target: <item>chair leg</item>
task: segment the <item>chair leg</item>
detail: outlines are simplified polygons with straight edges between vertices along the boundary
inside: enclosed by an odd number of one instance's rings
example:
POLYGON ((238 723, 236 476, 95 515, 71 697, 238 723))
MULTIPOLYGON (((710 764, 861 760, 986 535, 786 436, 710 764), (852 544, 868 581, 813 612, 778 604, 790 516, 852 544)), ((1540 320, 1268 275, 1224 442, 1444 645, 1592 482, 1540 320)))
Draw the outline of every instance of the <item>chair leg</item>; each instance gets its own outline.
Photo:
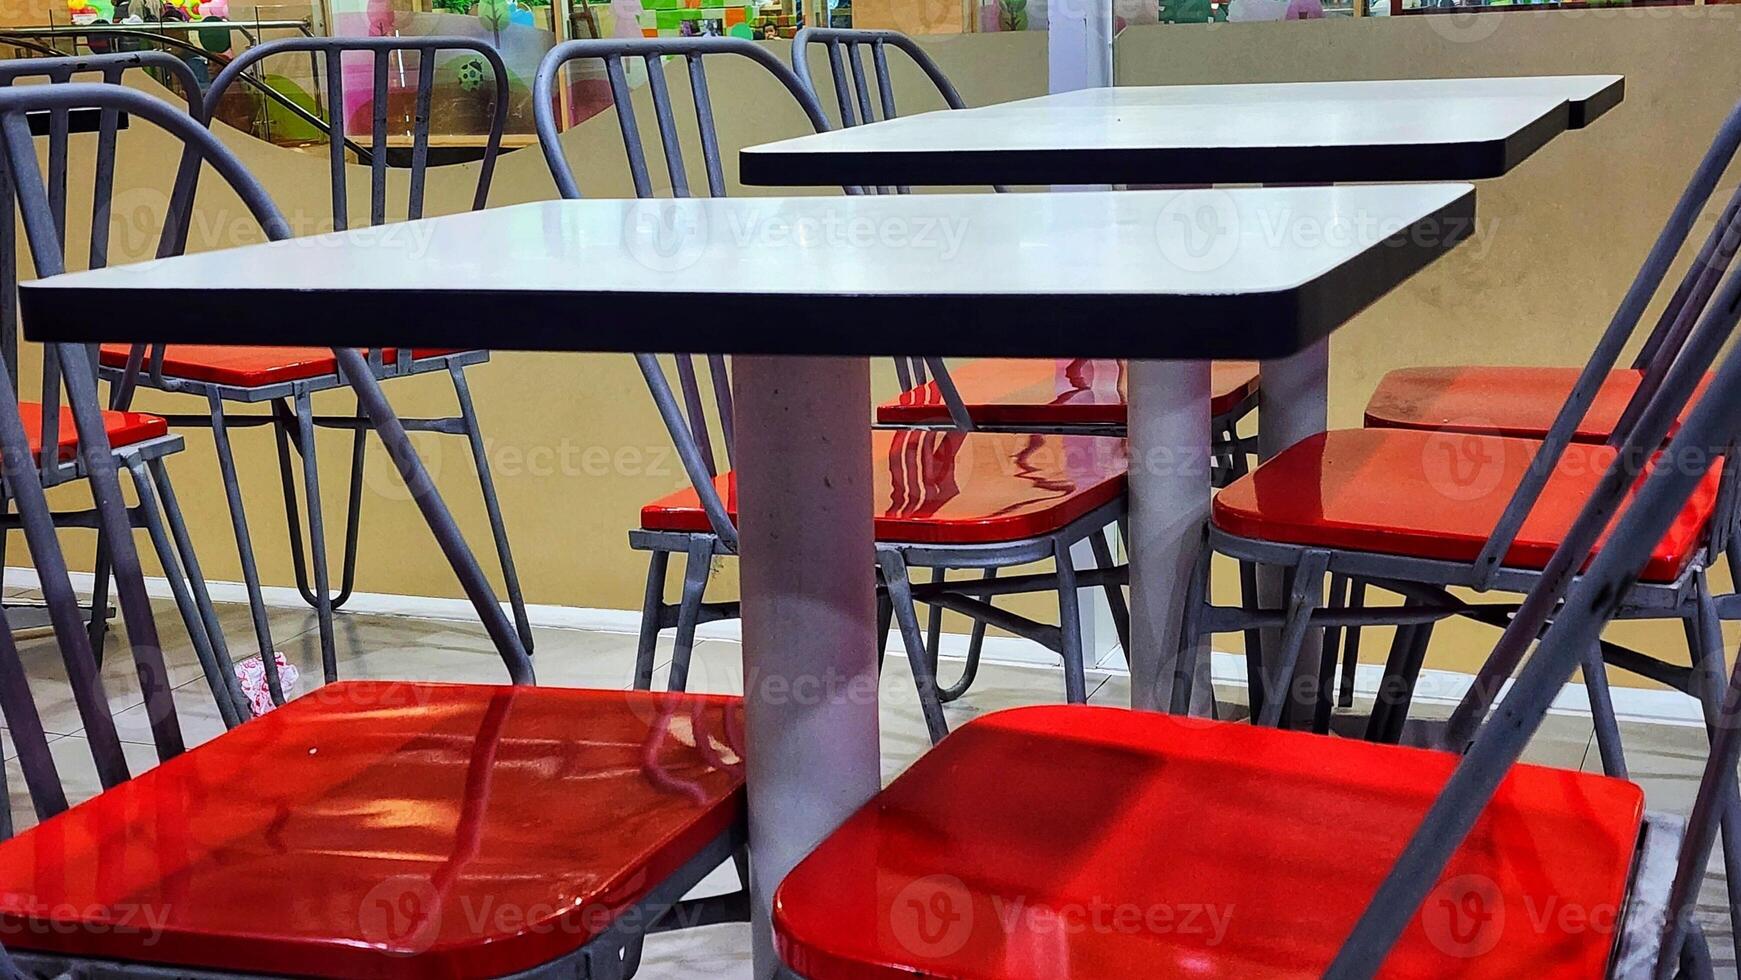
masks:
POLYGON ((1258 723, 1271 727, 1280 726, 1285 707, 1294 700, 1295 673, 1313 612, 1321 600, 1324 576, 1328 563, 1328 553, 1307 550, 1294 568, 1289 593, 1288 608, 1282 631, 1280 657, 1266 685, 1268 692, 1258 723))
POLYGON ((280 399, 272 403, 272 413, 287 536, 295 584, 305 603, 311 608, 318 606, 310 582, 307 560, 304 551, 300 504, 296 487, 299 480, 293 455, 301 455, 304 446, 295 410, 287 400, 280 399))
POLYGON ((1060 651, 1063 661, 1066 701, 1073 704, 1086 703, 1087 696, 1079 593, 1076 573, 1068 544, 1060 541, 1055 544, 1054 552, 1060 613, 1060 651))
POLYGON ((233 667, 226 671, 218 658, 212 637, 182 575, 176 549, 163 523, 152 478, 142 461, 136 455, 116 460, 125 466, 131 477, 139 500, 139 512, 171 589, 172 595, 226 728, 232 728, 244 720, 244 700, 238 701, 235 696, 233 667))
MULTIPOLYGON (((1338 708, 1352 708, 1353 702, 1362 626, 1346 627, 1344 648, 1342 655, 1340 685, 1337 700, 1338 708)), ((1363 580, 1351 577, 1349 595, 1346 608, 1353 611, 1364 610, 1368 584, 1363 580)))
POLYGON ((1391 646, 1375 696, 1375 702, 1366 727, 1364 738, 1369 741, 1381 741, 1389 723, 1389 718, 1401 693, 1406 665, 1414 641, 1415 625, 1400 625, 1395 628, 1391 646))
POLYGON ((476 470, 494 544, 517 631, 528 654, 534 651, 534 639, 493 476, 468 384, 460 365, 450 365, 449 370, 476 470))
MULTIPOLYGON (((934 674, 939 673, 940 646, 943 611, 942 606, 930 605, 927 610, 926 627, 926 641, 928 653, 931 659, 934 674)), ((948 569, 944 567, 936 567, 931 570, 930 581, 933 585, 946 581, 948 569)))
MULTIPOLYGON (((1258 717, 1263 710, 1265 694, 1264 684, 1262 630, 1257 628, 1243 630, 1243 642, 1247 673, 1249 710, 1252 718, 1258 717)), ((1260 605, 1256 563, 1248 561, 1238 561, 1242 609, 1249 614, 1261 610, 1260 605)))
POLYGON ((110 608, 109 593, 112 573, 111 560, 106 530, 100 527, 97 531, 93 565, 92 592, 87 630, 93 656, 100 667, 103 661, 110 608))
MULTIPOLYGON (((1200 623, 1208 595, 1211 554, 1206 541, 1200 544, 1198 556, 1193 566, 1187 587, 1184 608, 1181 619, 1180 642, 1174 668, 1174 675, 1169 707, 1170 713, 1183 715, 1190 713, 1198 671, 1197 661, 1203 646, 1200 623)), ((1254 700, 1261 700, 1259 690, 1263 682, 1260 672, 1248 678, 1254 700)), ((1208 696, 1212 716, 1216 698, 1212 689, 1208 696)))
POLYGON ((1412 703, 1412 699, 1430 642, 1434 624, 1430 622, 1417 625, 1414 629, 1398 679, 1398 687, 1396 695, 1392 702, 1381 740, 1389 744, 1398 744, 1401 740, 1412 703))
POLYGON ((690 542, 686 555, 685 575, 679 608, 673 656, 667 686, 668 691, 679 692, 686 690, 695 638, 705 591, 711 572, 712 548, 710 540, 695 536, 690 542))
POLYGON ((894 617, 901 632, 929 736, 934 745, 948 733, 924 640, 919 624, 906 563, 897 551, 880 551, 878 555, 894 617))
MULTIPOLYGON (((1718 751, 1718 737, 1725 725, 1723 700, 1729 683, 1725 676, 1725 655, 1720 618, 1702 574, 1695 586, 1697 609, 1696 625, 1688 625, 1688 637, 1695 669, 1692 681, 1705 717, 1713 754, 1718 751)), ((1735 936, 1741 937, 1741 794, 1738 789, 1735 767, 1731 761, 1721 782, 1717 818, 1720 832, 1731 925, 1735 936)), ((1702 861, 1697 872, 1702 876, 1704 866, 1702 861)))
POLYGON ((338 679, 332 600, 329 586, 325 531, 323 521, 311 398, 307 392, 299 392, 295 397, 295 413, 300 437, 304 490, 313 581, 313 595, 318 623, 324 678, 330 684, 338 679))
POLYGON ((645 590, 632 687, 637 690, 650 690, 655 663, 656 644, 660 631, 660 622, 665 605, 663 599, 665 582, 668 571, 670 552, 660 549, 650 551, 648 576, 645 590))
MULTIPOLYGON (((1332 713, 1338 651, 1342 634, 1342 627, 1326 627, 1322 647, 1318 675, 1318 686, 1314 694, 1313 730, 1321 734, 1329 733, 1332 713)), ((1330 577, 1328 596, 1328 609, 1340 610, 1346 607, 1349 581, 1346 576, 1333 573, 1330 577)))
MULTIPOLYGON (((147 470, 153 481, 171 539, 176 547, 195 607, 204 622, 214 655, 233 696, 240 698, 237 704, 238 715, 245 718, 249 715, 243 708, 247 703, 214 605, 176 493, 168 472, 166 460, 159 458, 146 462, 147 470)), ((262 663, 275 704, 283 704, 283 696, 278 684, 279 678, 270 658, 263 658, 262 663)))
POLYGON ((892 623, 894 610, 886 588, 879 589, 877 596, 877 623, 876 634, 877 640, 878 673, 879 679, 883 671, 889 634, 892 623))
MULTIPOLYGON (((939 696, 940 702, 947 703, 955 701, 965 694, 976 678, 980 665, 987 625, 983 620, 975 619, 971 630, 965 665, 960 676, 954 685, 940 688, 939 696)), ((983 578, 988 581, 996 579, 998 571, 996 567, 989 567, 984 570, 983 578)))
MULTIPOLYGON (((239 484, 239 478, 228 431, 223 402, 215 393, 209 399, 213 435, 246 592, 248 597, 255 636, 264 667, 272 664, 276 648, 271 634, 267 609, 263 597, 258 569, 239 484)), ((275 704, 283 704, 283 697, 276 670, 269 670, 265 674, 275 704)))
POLYGON ((346 524, 339 590, 330 603, 335 610, 342 608, 353 593, 359 544, 367 442, 366 415, 359 401, 356 411, 357 424, 354 428, 347 499, 346 524))
MULTIPOLYGON (((1128 664, 1130 637, 1130 615, 1122 587, 1116 583, 1108 582, 1103 587, 1120 646, 1128 664)), ((1097 568, 1104 571, 1113 569, 1115 564, 1103 530, 1095 532, 1089 536, 1090 545, 1097 568)))
POLYGON ((1591 709, 1595 739, 1605 775, 1625 779, 1628 775, 1618 722, 1615 716, 1605 663, 1601 653, 1600 644, 1595 644, 1586 653, 1581 668, 1591 709))

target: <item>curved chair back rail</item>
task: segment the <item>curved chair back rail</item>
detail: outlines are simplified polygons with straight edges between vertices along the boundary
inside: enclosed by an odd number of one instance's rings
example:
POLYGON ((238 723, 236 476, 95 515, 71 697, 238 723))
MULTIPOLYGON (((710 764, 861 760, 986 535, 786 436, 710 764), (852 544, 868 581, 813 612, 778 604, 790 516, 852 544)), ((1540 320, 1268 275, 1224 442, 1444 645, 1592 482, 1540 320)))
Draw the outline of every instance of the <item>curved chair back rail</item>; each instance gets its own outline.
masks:
POLYGON ((706 172, 707 196, 720 197, 727 195, 720 149, 703 60, 707 55, 737 55, 755 61, 791 94, 817 132, 828 131, 829 125, 815 97, 791 70, 760 45, 744 39, 699 37, 634 40, 575 40, 556 45, 541 61, 534 87, 534 110, 540 145, 563 198, 583 197, 561 147, 555 113, 554 91, 557 76, 565 65, 578 59, 603 61, 638 198, 655 197, 624 65, 625 60, 641 59, 645 66, 661 143, 674 197, 693 197, 679 140, 678 127, 662 60, 666 55, 685 59, 706 172))
POLYGON ((873 109, 871 83, 860 55, 861 48, 870 48, 877 100, 884 120, 896 118, 897 112, 886 49, 893 47, 905 53, 931 81, 950 109, 964 109, 966 105, 953 85, 932 58, 911 38, 896 31, 805 27, 795 35, 792 48, 793 67, 802 82, 814 92, 812 73, 808 63, 809 45, 816 44, 826 48, 843 127, 878 121, 873 109), (848 71, 851 77, 851 88, 848 87, 848 71))
MULTIPOLYGON (((127 71, 138 69, 161 71, 174 80, 188 101, 190 113, 201 113, 200 88, 188 64, 166 53, 153 51, 53 58, 34 58, 0 61, 0 88, 9 88, 17 81, 65 84, 80 76, 97 75, 104 84, 119 85, 127 71)), ((117 135, 120 125, 120 111, 105 108, 98 113, 96 153, 91 192, 88 268, 100 268, 108 265, 115 182, 117 135)), ((47 172, 46 203, 57 246, 54 269, 64 271, 72 108, 47 109, 47 172)), ((16 295, 19 273, 14 224, 8 219, 0 229, 0 356, 17 384, 18 316, 16 295)), ((58 353, 51 349, 44 352, 40 399, 42 403, 42 445, 53 446, 59 442, 61 371, 58 353)), ((45 482, 51 485, 71 475, 54 453, 44 453, 38 467, 45 482)), ((11 180, 0 181, 0 208, 12 212, 14 191, 11 180)), ((37 267, 41 273, 44 257, 36 257, 37 267)))
MULTIPOLYGON (((716 124, 713 114, 704 63, 705 57, 730 55, 749 58, 767 71, 796 101, 817 133, 829 129, 820 105, 796 74, 759 44, 736 38, 664 38, 641 40, 577 40, 557 45, 542 60, 534 87, 534 110, 541 148, 562 197, 576 200, 583 196, 560 143, 555 113, 555 86, 562 67, 578 59, 603 61, 637 197, 656 197, 624 63, 637 58, 645 64, 660 141, 674 197, 694 197, 681 147, 679 128, 663 61, 667 55, 684 59, 694 105, 706 176, 705 197, 724 197, 727 191, 716 124)), ((681 406, 659 358, 652 354, 637 354, 637 362, 716 535, 731 551, 736 549, 737 533, 713 480, 722 472, 708 421, 708 401, 701 390, 704 373, 712 391, 712 408, 720 422, 718 438, 726 469, 730 469, 734 437, 729 366, 725 355, 706 355, 704 370, 694 355, 676 354, 675 369, 683 400, 681 406)))
MULTIPOLYGON (((290 239, 292 230, 262 185, 199 120, 157 99, 118 85, 69 83, 0 89, 0 135, 31 252, 43 278, 64 272, 59 237, 26 116, 30 112, 95 108, 123 112, 155 126, 183 144, 182 173, 196 172, 202 163, 210 166, 237 195, 270 240, 290 239)), ((78 450, 92 482, 101 527, 108 540, 123 613, 136 656, 146 658, 138 668, 160 758, 177 754, 182 747, 129 521, 98 402, 95 367, 79 345, 58 344, 68 402, 78 431, 78 450)), ((516 683, 531 683, 533 676, 529 657, 385 397, 363 354, 353 348, 334 348, 335 357, 441 545, 516 683)), ((59 588, 65 572, 45 503, 35 511, 42 487, 34 481, 11 481, 84 723, 95 751, 114 729, 96 674, 84 668, 95 663, 70 586, 59 588)), ((0 439, 6 446, 27 445, 12 392, 0 392, 0 439)), ((98 760, 105 787, 127 776, 116 747, 115 761, 98 760)), ((0 698, 9 697, 13 686, 0 680, 0 698)), ((2 701, 9 718, 16 705, 2 701)))
MULTIPOLYGON (((289 37, 251 47, 229 63, 213 81, 205 97, 209 115, 238 77, 273 56, 288 53, 312 53, 324 56, 327 114, 337 135, 342 135, 344 112, 344 54, 372 53, 370 226, 387 221, 387 156, 391 54, 418 53, 415 106, 411 124, 412 146, 407 217, 414 220, 423 215, 436 55, 442 52, 469 51, 483 58, 490 68, 495 94, 491 119, 473 197, 472 210, 481 209, 486 202, 506 125, 508 109, 508 71, 498 51, 484 40, 460 36, 421 37, 289 37)), ((345 174, 345 148, 341 139, 330 139, 329 146, 332 215, 335 231, 350 227, 345 174)))

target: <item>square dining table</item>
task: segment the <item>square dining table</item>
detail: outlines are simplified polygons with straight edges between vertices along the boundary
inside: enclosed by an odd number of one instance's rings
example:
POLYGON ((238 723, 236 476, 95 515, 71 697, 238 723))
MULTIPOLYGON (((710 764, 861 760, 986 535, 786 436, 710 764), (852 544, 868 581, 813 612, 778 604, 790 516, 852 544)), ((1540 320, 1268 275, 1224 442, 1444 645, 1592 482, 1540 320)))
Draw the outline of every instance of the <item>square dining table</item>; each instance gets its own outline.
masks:
MULTIPOLYGON (((1616 74, 1091 88, 969 109, 934 111, 749 147, 739 153, 741 178, 747 185, 836 185, 880 189, 973 185, 1188 185, 1470 180, 1503 176, 1557 136, 1587 126, 1623 101, 1625 79, 1616 74)), ((1188 573, 1196 560, 1209 502, 1209 395, 1208 361, 1134 359, 1127 376, 1128 428, 1132 460, 1130 513, 1131 619, 1129 662, 1133 707, 1168 708, 1188 573)), ((1320 341, 1279 356, 1261 353, 1257 446, 1265 459, 1327 427, 1328 343, 1320 341)), ((1188 232, 1180 244, 1190 261, 1215 262, 1226 240, 1219 231, 1229 220, 1229 199, 1205 195, 1180 204, 1170 218, 1188 232)), ((1281 570, 1259 568, 1259 600, 1270 609, 1283 605, 1281 570)), ((1299 662, 1317 663, 1320 637, 1309 634, 1299 662)), ((1063 337, 1081 337, 1079 324, 1061 320, 1053 327, 1063 337)), ((1198 683, 1194 711, 1206 710, 1211 685, 1198 683)), ((1062 357, 1090 357, 1088 349, 1060 343, 1062 357)), ((1221 330, 1215 317, 1175 329, 1221 330)), ((1274 630, 1265 630, 1265 651, 1278 650, 1274 630)))
MULTIPOLYGON (((1351 316, 1465 238, 1474 224, 1474 189, 1465 183, 1420 185, 1048 194, 548 201, 39 279, 20 289, 27 337, 44 342, 272 343, 354 347, 422 346, 575 352, 733 353, 754 935, 758 977, 775 971, 767 914, 773 890, 794 863, 880 788, 869 357, 888 355, 1120 356, 1145 359, 1286 358, 1315 347, 1351 316), (1187 216, 1206 206, 1225 217, 1208 260, 1196 250, 1187 216)), ((519 642, 376 385, 352 379, 496 643, 506 650, 519 642)), ((1207 479, 1207 458, 1177 461, 1187 480, 1207 479)))

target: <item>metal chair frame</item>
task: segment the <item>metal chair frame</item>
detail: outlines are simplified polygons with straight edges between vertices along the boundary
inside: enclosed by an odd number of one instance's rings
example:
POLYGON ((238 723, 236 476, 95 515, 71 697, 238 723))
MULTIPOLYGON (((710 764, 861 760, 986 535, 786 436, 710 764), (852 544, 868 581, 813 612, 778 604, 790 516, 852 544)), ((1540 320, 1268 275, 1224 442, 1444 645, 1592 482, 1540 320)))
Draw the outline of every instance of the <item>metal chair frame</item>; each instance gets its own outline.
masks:
MULTIPOLYGON (((1103 531, 1124 517, 1123 500, 1094 511, 1052 534, 995 545, 954 546, 878 541, 879 623, 884 636, 892 620, 899 628, 914 676, 929 734, 934 742, 948 732, 941 705, 971 685, 987 623, 1036 641, 1062 656, 1067 699, 1078 702, 1087 700, 1077 587, 1095 584, 1104 586, 1121 641, 1128 645, 1128 614, 1120 588, 1124 572, 1115 568, 1103 531), (960 682, 941 689, 936 680, 938 620, 933 617, 929 644, 919 625, 915 602, 968 614, 975 622, 970 648, 975 651, 960 682), (1060 626, 1052 627, 995 607, 989 600, 993 595, 1056 590, 1060 597, 1060 626), (996 570, 1046 558, 1056 558, 1057 574, 996 579, 996 570), (1088 539, 1098 568, 1078 573, 1069 557, 1070 545, 1088 539), (944 582, 946 569, 984 569, 978 582, 944 582), (910 567, 933 568, 934 581, 921 585, 911 582, 910 567)), ((737 532, 712 482, 719 472, 701 386, 704 373, 711 387, 726 468, 730 466, 733 444, 729 359, 710 354, 701 367, 688 355, 677 355, 675 366, 684 400, 681 408, 657 355, 639 353, 635 358, 711 524, 711 532, 630 531, 631 547, 651 552, 634 681, 639 688, 651 687, 656 639, 664 628, 677 630, 669 689, 685 689, 697 625, 738 616, 738 604, 705 602, 713 555, 736 554, 737 532), (671 554, 683 553, 686 563, 681 599, 674 607, 662 598, 671 554)), ((533 93, 541 146, 558 188, 566 199, 582 196, 559 143, 551 98, 558 73, 571 61, 590 58, 605 63, 637 197, 655 196, 624 67, 625 59, 641 58, 646 66, 660 139, 675 197, 691 196, 662 57, 683 57, 694 100, 709 196, 724 196, 726 189, 703 60, 707 55, 737 55, 757 62, 794 97, 817 132, 829 128, 818 102, 796 74, 760 46, 739 39, 681 38, 674 39, 569 41, 554 47, 542 61, 533 93)))
MULTIPOLYGON (((266 657, 274 649, 230 438, 230 429, 271 425, 276 438, 286 522, 296 586, 305 601, 316 610, 325 681, 338 679, 333 613, 351 597, 355 585, 368 421, 361 409, 349 416, 315 415, 312 395, 348 385, 339 372, 294 381, 256 386, 224 385, 164 374, 161 344, 135 344, 124 368, 102 367, 114 407, 128 406, 138 386, 204 398, 206 413, 164 415, 173 426, 212 429, 250 604, 256 641, 266 657), (320 496, 314 432, 322 427, 353 432, 341 572, 336 594, 330 587, 325 523, 320 496), (230 404, 269 404, 270 414, 232 414, 226 407, 230 404), (300 505, 296 457, 301 457, 300 505)), ((230 62, 210 85, 201 119, 209 125, 210 111, 239 77, 268 58, 289 52, 324 57, 328 119, 344 119, 343 57, 352 52, 373 54, 372 145, 378 149, 387 145, 390 58, 414 51, 418 58, 407 213, 410 220, 422 217, 436 54, 447 51, 471 51, 491 65, 497 94, 472 203, 473 210, 485 205, 507 118, 507 70, 496 50, 477 38, 436 37, 286 38, 254 46, 230 62)), ((489 351, 473 350, 413 358, 410 348, 397 348, 392 363, 380 348, 367 352, 368 369, 380 380, 439 372, 448 374, 457 402, 457 417, 400 420, 407 429, 464 436, 471 452, 498 562, 522 644, 532 650, 533 635, 465 369, 489 360, 489 351)), ((333 230, 350 227, 344 142, 329 140, 333 230)), ((370 158, 370 227, 387 221, 387 152, 373 152, 370 158)), ((167 236, 159 255, 179 254, 185 248, 188 222, 176 214, 176 235, 167 236)))
MULTIPOLYGON (((290 237, 290 229, 265 191, 236 158, 194 118, 141 93, 115 85, 68 84, 0 90, 0 143, 9 171, 20 176, 20 208, 38 269, 58 273, 60 231, 46 195, 24 113, 45 109, 62 117, 71 109, 100 107, 108 118, 121 111, 148 120, 183 143, 182 175, 206 163, 218 172, 273 241, 290 237)), ((99 520, 111 533, 114 574, 160 762, 181 754, 184 744, 136 551, 124 528, 127 516, 116 471, 116 457, 101 423, 96 374, 83 345, 59 344, 68 401, 78 430, 81 459, 90 472, 99 520)), ((520 977, 620 980, 635 973, 646 934, 686 926, 748 920, 745 893, 688 901, 681 898, 717 866, 732 859, 743 873, 748 835, 741 822, 719 836, 588 944, 520 977)), ((15 500, 53 620, 56 637, 104 791, 131 779, 40 481, 7 479, 7 488, 15 500)), ((344 375, 354 386, 366 418, 375 427, 502 657, 512 684, 534 684, 531 658, 434 486, 361 351, 334 347, 344 375)), ((68 806, 11 631, 0 629, 0 711, 13 734, 24 776, 39 819, 47 819, 68 806)), ((15 949, 0 955, 0 966, 23 967, 27 976, 106 975, 225 977, 238 974, 37 954, 15 949)), ((30 471, 11 462, 29 459, 10 376, 0 371, 0 454, 8 474, 30 471)), ((8 789, 0 772, 0 839, 12 835, 8 789)), ((191 192, 191 180, 176 185, 191 192)))
MULTIPOLYGON (((1207 565, 1199 565, 1175 682, 1174 710, 1181 710, 1189 689, 1197 636, 1260 626, 1281 627, 1282 649, 1269 676, 1252 666, 1253 716, 1267 723, 1279 723, 1286 701, 1300 697, 1300 647, 1309 628, 1328 632, 1312 704, 1317 727, 1327 728, 1336 662, 1330 631, 1382 624, 1398 627, 1366 737, 1398 741, 1434 623, 1455 614, 1507 628, 1536 619, 1544 627, 1556 602, 1585 577, 1568 543, 1542 570, 1511 568, 1501 563, 1600 386, 1685 242, 1726 166, 1741 146, 1741 106, 1736 106, 1710 147, 1476 561, 1458 562, 1253 540, 1210 527, 1207 551, 1286 568, 1292 583, 1284 610, 1215 607, 1202 598, 1207 565), (1393 591, 1406 599, 1403 608, 1347 608, 1336 577, 1332 577, 1329 606, 1321 609, 1324 574, 1393 591), (1451 587, 1524 594, 1523 602, 1466 602, 1448 594, 1451 587)), ((1731 552, 1737 515, 1735 437, 1716 444, 1725 462, 1715 509, 1702 545, 1676 582, 1651 583, 1632 581, 1609 601, 1608 618, 1681 620, 1693 667, 1676 668, 1593 637, 1580 654, 1604 771, 1624 778, 1627 766, 1606 683, 1605 662, 1660 680, 1700 700, 1713 741, 1720 735, 1724 665, 1720 621, 1741 615, 1741 601, 1712 596, 1706 571, 1716 556, 1731 552)), ((1621 470, 1636 477, 1670 430, 1666 421, 1657 433, 1643 421, 1663 405, 1685 406, 1733 324, 1717 290, 1741 241, 1740 190, 1705 241, 1650 337, 1647 374, 1610 442, 1620 461, 1585 510, 1596 507, 1621 470)), ((1522 658, 1522 645, 1503 642, 1484 663, 1441 736, 1444 747, 1461 752, 1522 658)), ((1741 928, 1741 803, 1731 782, 1721 813, 1732 922, 1741 928)), ((1601 528, 1585 535, 1583 515, 1567 541, 1587 536, 1582 554, 1588 555, 1601 528)), ((1348 697, 1352 656, 1344 657, 1343 699, 1348 697)), ((1606 505, 1610 515, 1620 508, 1618 497, 1606 505)))
MULTIPOLYGON (((246 704, 167 467, 166 458, 184 448, 181 436, 171 433, 114 449, 111 463, 127 470, 139 502, 123 511, 127 527, 147 531, 223 721, 232 726, 246 719, 246 704)), ((159 51, 74 57, 28 59, 0 62, 0 90, 9 90, 20 78, 54 85, 71 83, 75 77, 97 75, 103 84, 120 85, 128 70, 155 70, 167 73, 188 97, 191 111, 199 112, 200 92, 193 75, 184 62, 159 51)), ((42 488, 95 479, 84 454, 59 460, 60 416, 67 350, 45 345, 40 393, 43 453, 35 468, 42 488)), ((48 112, 49 179, 42 204, 57 239, 54 251, 36 256, 39 277, 65 272, 64 242, 67 217, 70 110, 48 112)), ((57 527, 94 529, 97 533, 92 594, 86 631, 95 662, 101 665, 110 612, 110 528, 99 508, 55 512, 51 517, 57 527)), ((119 112, 106 111, 99 114, 88 263, 92 269, 107 265, 119 112)), ((19 251, 10 217, 0 227, 0 352, 9 378, 19 376, 17 291, 19 251)), ((0 209, 11 215, 18 199, 10 167, 0 179, 0 209)), ((25 526, 23 514, 0 515, 0 556, 4 555, 9 530, 25 526)), ((93 359, 94 349, 77 349, 78 358, 93 359)), ((0 505, 17 499, 7 492, 0 505)))
MULTIPOLYGON (((1740 430, 1734 406, 1741 403, 1741 356, 1726 354, 1715 378, 1671 440, 1628 507, 1625 499, 1693 396, 1693 390, 1741 321, 1741 274, 1732 274, 1715 290, 1696 284, 1674 322, 1696 315, 1697 323, 1679 330, 1678 351, 1642 407, 1627 410, 1634 423, 1617 439, 1619 452, 1526 599, 1516 608, 1488 662, 1523 665, 1492 715, 1480 704, 1468 714, 1478 727, 1456 771, 1428 813, 1326 975, 1341 980, 1372 975, 1414 914, 1499 783, 1545 718, 1558 689, 1596 646, 1605 623, 1629 608, 1648 555, 1717 459, 1729 465, 1740 430), (1590 555, 1618 512, 1621 517, 1604 545, 1590 555)), ((1689 951, 1696 957, 1702 944, 1690 912, 1716 837, 1735 813, 1736 765, 1741 752, 1741 666, 1724 678, 1718 610, 1707 591, 1696 588, 1700 631, 1709 635, 1716 654, 1700 664, 1712 743, 1678 860, 1655 951, 1621 951, 1623 967, 1647 966, 1656 977, 1672 976, 1689 951)), ((1665 268, 1687 233, 1679 218, 1693 219, 1741 139, 1741 107, 1737 107, 1710 151, 1631 293, 1647 301, 1656 289, 1651 271, 1665 268)), ((1734 239, 1734 227, 1718 227, 1723 241, 1734 239)), ((1606 373, 1612 363, 1594 364, 1590 374, 1606 373)), ((1560 418, 1582 416, 1569 405, 1560 418)), ((1625 320, 1630 301, 1616 321, 1625 320)))

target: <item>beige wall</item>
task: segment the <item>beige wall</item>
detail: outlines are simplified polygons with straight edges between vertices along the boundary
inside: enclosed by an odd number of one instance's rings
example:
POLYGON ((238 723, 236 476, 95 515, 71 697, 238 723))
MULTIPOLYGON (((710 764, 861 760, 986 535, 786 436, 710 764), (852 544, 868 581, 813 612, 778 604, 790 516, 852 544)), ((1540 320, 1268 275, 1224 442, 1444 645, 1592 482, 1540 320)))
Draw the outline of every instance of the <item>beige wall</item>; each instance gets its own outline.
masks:
MULTIPOLYGON (((1624 288, 1688 169, 1741 87, 1741 63, 1732 52, 1741 27, 1741 8, 1691 7, 1306 22, 1130 28, 1118 41, 1120 83, 1406 77, 1565 72, 1623 72, 1629 77, 1627 102, 1587 131, 1562 136, 1509 176, 1480 186, 1481 234, 1349 324, 1333 341, 1331 423, 1352 426, 1379 375, 1393 367, 1433 362, 1579 364, 1624 288)), ((683 482, 628 357, 505 354, 474 373, 474 389, 530 601, 625 609, 637 607, 644 566, 624 542, 641 504, 683 482)), ((359 588, 372 591, 452 596, 459 590, 377 449, 370 464, 359 588)), ((1045 87, 1044 32, 929 38, 927 45, 972 105, 1039 94, 1045 87)), ((802 131, 802 119, 763 77, 721 65, 710 74, 730 176, 738 146, 802 131)), ((212 577, 237 578, 208 439, 195 432, 174 469, 212 577)), ((300 227, 314 229, 326 213, 324 163, 317 157, 231 136, 300 227)), ((246 479, 266 578, 281 585, 290 581, 269 436, 241 433, 246 479)), ((629 190, 614 121, 607 113, 564 136, 584 190, 595 196, 627 196, 629 190)), ((122 213, 155 213, 168 178, 164 142, 139 128, 124 135, 122 213)), ((446 496, 477 542, 485 541, 467 453, 457 439, 427 436, 419 440, 446 496)), ((499 205, 554 196, 543 162, 532 149, 503 158, 489 203, 499 205)), ((234 200, 208 187, 199 204, 208 248, 248 237, 234 200)), ((1435 644, 1431 666, 1467 670, 1494 635, 1479 627, 1452 627, 1435 644)), ((394 383, 394 403, 406 414, 448 411, 452 395, 438 379, 394 383)), ((469 195, 470 168, 451 168, 431 175, 431 213, 457 209, 469 195)), ((1616 632, 1663 656, 1682 656, 1679 629, 1624 627, 1616 632)), ((344 461, 342 436, 328 434, 325 496, 336 520, 344 461)), ((135 255, 149 250, 148 221, 120 236, 135 255)), ((144 407, 189 410, 188 400, 147 397, 144 407)), ((366 201, 366 176, 353 172, 353 202, 366 201)), ((893 389, 889 371, 877 364, 879 394, 893 389)), ((922 92, 919 78, 896 78, 903 91, 922 92)), ((236 310, 235 329, 246 335, 249 312, 236 310)), ((328 408, 348 411, 348 399, 332 396, 328 408)), ((1366 649, 1381 655, 1382 636, 1366 649)))

